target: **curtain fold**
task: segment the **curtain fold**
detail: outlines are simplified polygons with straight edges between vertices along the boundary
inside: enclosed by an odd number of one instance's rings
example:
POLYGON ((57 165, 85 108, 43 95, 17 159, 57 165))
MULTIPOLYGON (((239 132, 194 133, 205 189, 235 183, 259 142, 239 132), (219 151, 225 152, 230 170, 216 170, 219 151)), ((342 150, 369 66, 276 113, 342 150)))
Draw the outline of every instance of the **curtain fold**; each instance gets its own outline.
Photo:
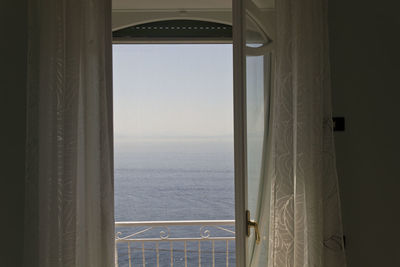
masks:
POLYGON ((327 21, 327 2, 323 0, 276 0, 276 34, 274 54, 274 78, 269 109, 269 125, 264 140, 264 150, 259 205, 257 217, 260 224, 262 240, 261 244, 251 246, 250 266, 292 267, 339 267, 346 266, 344 247, 337 173, 336 173, 331 104, 327 21))
POLYGON ((70 0, 29 0, 28 102, 27 141, 26 200, 24 254, 24 266, 50 267, 63 266, 89 267, 112 266, 114 262, 113 141, 112 110, 111 1, 107 0, 90 1, 70 0))

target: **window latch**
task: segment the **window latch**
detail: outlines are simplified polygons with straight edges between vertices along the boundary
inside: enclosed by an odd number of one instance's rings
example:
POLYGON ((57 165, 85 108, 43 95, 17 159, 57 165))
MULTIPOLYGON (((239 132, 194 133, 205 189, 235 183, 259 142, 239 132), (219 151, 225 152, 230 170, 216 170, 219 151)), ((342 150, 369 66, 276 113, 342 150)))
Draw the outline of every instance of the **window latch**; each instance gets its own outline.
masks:
POLYGON ((248 210, 246 210, 246 214, 247 226, 246 234, 249 238, 250 234, 250 228, 253 227, 255 231, 255 234, 256 244, 259 244, 260 242, 260 235, 259 231, 258 224, 255 220, 251 220, 250 217, 250 211, 248 210))

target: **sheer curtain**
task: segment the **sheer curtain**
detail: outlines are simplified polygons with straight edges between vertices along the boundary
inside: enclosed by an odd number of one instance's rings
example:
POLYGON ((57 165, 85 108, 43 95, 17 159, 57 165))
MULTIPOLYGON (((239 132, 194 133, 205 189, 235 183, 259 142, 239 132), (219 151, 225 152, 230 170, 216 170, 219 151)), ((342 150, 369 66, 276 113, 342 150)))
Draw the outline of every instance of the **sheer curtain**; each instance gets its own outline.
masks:
POLYGON ((340 205, 333 139, 333 126, 332 122, 327 25, 327 4, 325 0, 276 0, 276 34, 275 39, 273 88, 270 95, 269 109, 267 113, 269 124, 265 126, 265 132, 263 156, 257 218, 259 222, 262 240, 261 245, 251 245, 250 266, 286 267, 293 266, 341 267, 346 265, 343 240, 340 205))
POLYGON ((112 92, 111 33, 111 1, 107 0, 87 1, 77 0, 29 0, 29 47, 28 70, 28 116, 26 190, 26 208, 24 266, 48 267, 65 266, 88 267, 112 266, 114 262, 113 165, 112 92))

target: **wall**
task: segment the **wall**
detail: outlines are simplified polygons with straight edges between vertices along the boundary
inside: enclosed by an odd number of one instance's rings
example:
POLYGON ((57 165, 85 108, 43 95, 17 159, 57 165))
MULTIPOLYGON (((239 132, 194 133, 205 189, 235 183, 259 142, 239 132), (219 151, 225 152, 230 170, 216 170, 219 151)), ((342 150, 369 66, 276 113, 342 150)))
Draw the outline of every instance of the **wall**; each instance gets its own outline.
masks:
POLYGON ((400 266, 400 149, 400 51, 400 23, 399 6, 395 6, 396 1, 376 1, 372 2, 357 0, 329 0, 331 57, 334 115, 346 117, 346 131, 335 134, 337 153, 337 164, 341 188, 344 227, 346 235, 348 266, 352 267, 385 266, 400 266))
POLYGON ((26 10, 27 11, 26 0, 18 1, 1 1, 0 8, 1 41, 0 44, 0 108, 1 125, 0 146, 1 163, 0 182, 0 205, 1 216, 0 225, 1 229, 0 256, 1 266, 14 267, 22 266, 23 232, 24 208, 23 209, 24 197, 25 130, 26 102, 26 66, 27 48, 26 44, 27 32, 26 24, 27 20, 26 10))

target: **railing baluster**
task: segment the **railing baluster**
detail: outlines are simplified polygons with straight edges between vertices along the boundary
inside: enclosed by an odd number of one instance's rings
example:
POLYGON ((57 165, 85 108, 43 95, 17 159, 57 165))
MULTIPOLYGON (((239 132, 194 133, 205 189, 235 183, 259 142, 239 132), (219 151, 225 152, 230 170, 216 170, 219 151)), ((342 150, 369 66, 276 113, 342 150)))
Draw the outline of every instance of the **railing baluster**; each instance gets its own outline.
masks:
POLYGON ((171 267, 173 267, 173 244, 171 240, 170 243, 170 255, 171 261, 170 264, 171 262, 171 267))
POLYGON ((185 263, 185 267, 187 267, 187 241, 184 241, 184 253, 185 263))
POLYGON ((212 266, 215 267, 215 242, 216 241, 212 240, 212 266))
POLYGON ((157 267, 159 267, 159 244, 160 243, 156 242, 156 247, 157 261, 157 267))
POLYGON ((130 242, 128 242, 128 253, 129 267, 131 267, 131 253, 130 242))
POLYGON ((199 239, 198 244, 198 259, 199 267, 201 267, 201 244, 199 239))
POLYGON ((142 242, 142 257, 143 267, 147 266, 146 265, 145 254, 144 246, 144 242, 142 242))
POLYGON ((226 240, 226 267, 230 266, 229 265, 229 240, 226 240))
POLYGON ((118 248, 117 247, 118 243, 116 241, 115 244, 115 267, 118 267, 118 248))

